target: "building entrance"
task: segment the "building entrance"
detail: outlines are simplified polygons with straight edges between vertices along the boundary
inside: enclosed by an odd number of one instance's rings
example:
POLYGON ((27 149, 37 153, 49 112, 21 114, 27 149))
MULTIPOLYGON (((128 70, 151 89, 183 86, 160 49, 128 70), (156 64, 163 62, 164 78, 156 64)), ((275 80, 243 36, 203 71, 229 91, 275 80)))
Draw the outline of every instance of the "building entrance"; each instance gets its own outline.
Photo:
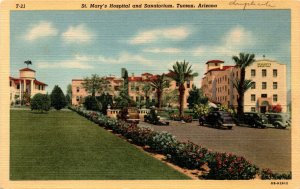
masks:
POLYGON ((267 111, 267 107, 265 106, 260 106, 260 113, 265 113, 267 111))

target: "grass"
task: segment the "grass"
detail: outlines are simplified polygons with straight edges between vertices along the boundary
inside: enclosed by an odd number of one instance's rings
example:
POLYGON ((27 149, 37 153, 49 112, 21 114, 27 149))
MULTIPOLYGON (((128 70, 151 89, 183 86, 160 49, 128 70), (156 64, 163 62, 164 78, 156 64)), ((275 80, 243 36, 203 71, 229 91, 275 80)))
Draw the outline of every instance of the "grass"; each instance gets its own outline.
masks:
POLYGON ((98 180, 149 179, 190 179, 186 176, 171 168, 164 163, 148 155, 131 144, 117 137, 111 133, 91 122, 73 112, 59 111, 54 111, 44 114, 31 113, 31 111, 17 110, 11 110, 10 127, 10 140, 11 144, 10 149, 10 180, 98 180))

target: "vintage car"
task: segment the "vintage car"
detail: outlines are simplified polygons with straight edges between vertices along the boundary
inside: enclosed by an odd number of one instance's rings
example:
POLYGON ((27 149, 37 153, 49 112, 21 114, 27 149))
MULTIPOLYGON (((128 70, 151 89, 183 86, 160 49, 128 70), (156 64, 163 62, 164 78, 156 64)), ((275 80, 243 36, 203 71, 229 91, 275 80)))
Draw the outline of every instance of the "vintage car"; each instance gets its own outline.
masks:
POLYGON ((245 112, 243 117, 239 121, 239 125, 247 125, 254 128, 266 128, 268 124, 268 119, 264 114, 256 112, 245 112))
POLYGON ((225 128, 232 129, 233 126, 235 126, 233 119, 230 113, 229 113, 225 111, 213 111, 208 114, 208 115, 200 117, 199 120, 199 124, 202 125, 207 125, 216 128, 225 128))
POLYGON ((137 108, 134 108, 131 107, 127 108, 123 108, 119 113, 117 116, 117 118, 125 121, 130 123, 134 123, 138 124, 140 120, 139 116, 139 112, 137 108))
POLYGON ((275 127, 275 128, 279 128, 284 129, 287 127, 290 127, 291 123, 291 119, 289 114, 285 113, 267 113, 265 114, 268 119, 269 124, 275 127))

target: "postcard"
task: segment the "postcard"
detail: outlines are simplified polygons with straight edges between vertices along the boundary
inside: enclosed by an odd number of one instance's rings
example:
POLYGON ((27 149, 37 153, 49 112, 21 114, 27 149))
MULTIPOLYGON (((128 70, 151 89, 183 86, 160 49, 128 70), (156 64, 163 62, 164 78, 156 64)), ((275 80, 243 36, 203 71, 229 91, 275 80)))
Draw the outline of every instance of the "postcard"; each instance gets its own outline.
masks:
POLYGON ((297 82, 299 55, 300 2, 293 0, 285 1, 281 0, 163 1, 137 1, 95 0, 70 2, 41 0, 35 1, 3 1, 0 5, 0 49, 1 54, 0 85, 1 90, 0 107, 1 132, 0 141, 0 189, 21 188, 207 188, 299 188, 299 124, 297 113, 299 86, 297 82))

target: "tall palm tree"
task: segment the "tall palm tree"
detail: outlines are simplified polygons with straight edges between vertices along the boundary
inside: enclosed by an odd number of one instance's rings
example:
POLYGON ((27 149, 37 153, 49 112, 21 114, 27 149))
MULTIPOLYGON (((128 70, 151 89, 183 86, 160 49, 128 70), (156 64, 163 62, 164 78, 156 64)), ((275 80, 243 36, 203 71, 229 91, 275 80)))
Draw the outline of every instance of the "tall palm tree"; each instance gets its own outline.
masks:
POLYGON ((146 103, 149 99, 149 94, 151 89, 151 85, 147 83, 144 85, 143 84, 142 90, 145 96, 146 100, 146 103))
POLYGON ((157 104, 158 108, 161 108, 161 104, 162 94, 164 89, 169 87, 169 83, 168 80, 165 79, 165 75, 163 74, 161 75, 157 75, 157 77, 155 79, 151 81, 151 85, 155 90, 156 88, 157 100, 157 104))
POLYGON ((234 82, 234 86, 236 89, 238 93, 237 104, 238 102, 237 114, 240 116, 242 116, 244 112, 243 108, 244 104, 244 95, 247 90, 252 86, 252 84, 251 80, 246 80, 245 77, 245 69, 252 64, 255 60, 255 56, 254 54, 250 54, 240 53, 239 56, 234 56, 232 57, 236 65, 240 70, 240 78, 238 79, 234 82))
POLYGON ((30 65, 32 65, 32 61, 30 60, 25 60, 27 61, 23 61, 25 62, 23 63, 27 65, 27 69, 29 64, 30 65))
POLYGON ((179 98, 179 116, 182 116, 183 114, 183 107, 184 101, 185 87, 184 85, 186 81, 191 80, 195 77, 198 76, 198 73, 194 72, 193 74, 193 70, 191 68, 192 66, 188 64, 190 63, 183 61, 185 62, 176 62, 173 66, 173 70, 169 70, 170 73, 169 76, 172 79, 178 84, 179 98))

